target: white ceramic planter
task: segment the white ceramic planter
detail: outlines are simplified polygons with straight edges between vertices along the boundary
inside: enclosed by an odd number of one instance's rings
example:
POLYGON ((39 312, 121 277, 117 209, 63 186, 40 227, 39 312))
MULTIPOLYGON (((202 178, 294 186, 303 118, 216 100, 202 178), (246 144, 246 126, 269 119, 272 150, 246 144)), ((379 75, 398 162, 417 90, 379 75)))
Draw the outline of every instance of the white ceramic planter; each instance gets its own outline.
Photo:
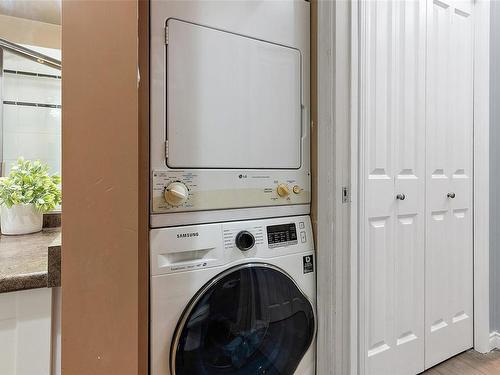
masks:
POLYGON ((34 233, 42 230, 43 218, 43 214, 35 208, 34 204, 23 204, 21 205, 15 205, 10 208, 3 206, 1 208, 1 220, 0 224, 1 228, 1 233, 5 235, 16 235, 34 233))

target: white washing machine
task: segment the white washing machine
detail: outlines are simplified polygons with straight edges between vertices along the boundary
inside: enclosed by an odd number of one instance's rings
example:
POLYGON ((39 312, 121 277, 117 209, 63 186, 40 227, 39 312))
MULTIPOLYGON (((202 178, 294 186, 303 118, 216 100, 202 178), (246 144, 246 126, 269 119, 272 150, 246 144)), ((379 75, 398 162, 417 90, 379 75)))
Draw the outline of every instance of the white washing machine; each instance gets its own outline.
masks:
POLYGON ((313 239, 309 216, 296 216, 261 220, 244 221, 155 229, 150 233, 151 257, 151 374, 158 375, 232 375, 313 375, 315 371, 315 302, 316 286, 313 239))

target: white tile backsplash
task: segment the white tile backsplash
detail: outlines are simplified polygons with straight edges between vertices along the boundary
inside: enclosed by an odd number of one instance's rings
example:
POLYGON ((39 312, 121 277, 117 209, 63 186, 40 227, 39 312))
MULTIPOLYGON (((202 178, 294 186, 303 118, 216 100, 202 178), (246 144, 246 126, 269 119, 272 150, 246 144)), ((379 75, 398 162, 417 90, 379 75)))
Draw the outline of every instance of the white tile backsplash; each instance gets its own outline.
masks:
POLYGON ((13 105, 6 104, 4 107, 4 132, 33 133, 40 133, 61 134, 61 109, 59 108, 36 107, 13 105))
POLYGON ((30 76, 18 74, 5 73, 4 78, 4 100, 12 101, 61 105, 61 81, 58 79, 47 77, 30 76))
POLYGON ((14 132, 4 132, 4 151, 5 159, 16 159, 23 156, 26 159, 34 160, 38 159, 42 160, 55 159, 60 153, 61 147, 60 143, 61 138, 59 134, 22 133, 14 132))
MULTIPOLYGON (((61 173, 61 108, 38 107, 9 104, 3 104, 3 158, 6 168, 6 174, 10 171, 11 165, 21 156, 26 159, 41 160, 49 164, 52 173, 61 173)), ((56 78, 7 73, 4 76, 3 100, 9 101, 56 105, 61 105, 61 80, 56 78)), ((56 75, 61 75, 59 71, 30 61, 18 56, 6 53, 4 60, 4 69, 18 71, 31 72, 56 75)), ((60 59, 60 51, 27 46, 50 56, 60 59)))

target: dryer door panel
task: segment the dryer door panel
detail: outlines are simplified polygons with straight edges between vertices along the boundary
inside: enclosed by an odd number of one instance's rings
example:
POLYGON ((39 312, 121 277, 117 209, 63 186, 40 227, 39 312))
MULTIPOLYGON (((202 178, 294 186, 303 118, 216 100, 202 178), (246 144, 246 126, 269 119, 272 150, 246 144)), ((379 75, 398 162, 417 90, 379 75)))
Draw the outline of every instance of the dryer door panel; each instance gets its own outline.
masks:
POLYGON ((187 308, 177 328, 171 350, 171 373, 177 375, 204 374, 208 375, 227 374, 249 375, 262 374, 272 375, 293 374, 313 340, 315 326, 313 309, 311 303, 297 287, 290 277, 274 267, 266 265, 242 265, 234 268, 210 281, 191 302, 187 308))
POLYGON ((301 99, 301 55, 300 50, 170 18, 167 22, 168 32, 167 57, 167 112, 166 116, 168 148, 167 165, 171 168, 231 168, 264 169, 298 169, 301 165, 302 112, 301 99))

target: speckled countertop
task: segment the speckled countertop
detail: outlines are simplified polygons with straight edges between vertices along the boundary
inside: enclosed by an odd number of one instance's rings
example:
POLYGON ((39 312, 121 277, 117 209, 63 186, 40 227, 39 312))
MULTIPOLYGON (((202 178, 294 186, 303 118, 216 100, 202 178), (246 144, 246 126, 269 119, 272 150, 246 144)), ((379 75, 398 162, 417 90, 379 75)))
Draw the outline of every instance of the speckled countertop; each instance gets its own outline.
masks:
POLYGON ((60 228, 48 228, 36 234, 16 236, 0 236, 0 293, 37 288, 60 286, 61 237, 61 233, 60 228))

